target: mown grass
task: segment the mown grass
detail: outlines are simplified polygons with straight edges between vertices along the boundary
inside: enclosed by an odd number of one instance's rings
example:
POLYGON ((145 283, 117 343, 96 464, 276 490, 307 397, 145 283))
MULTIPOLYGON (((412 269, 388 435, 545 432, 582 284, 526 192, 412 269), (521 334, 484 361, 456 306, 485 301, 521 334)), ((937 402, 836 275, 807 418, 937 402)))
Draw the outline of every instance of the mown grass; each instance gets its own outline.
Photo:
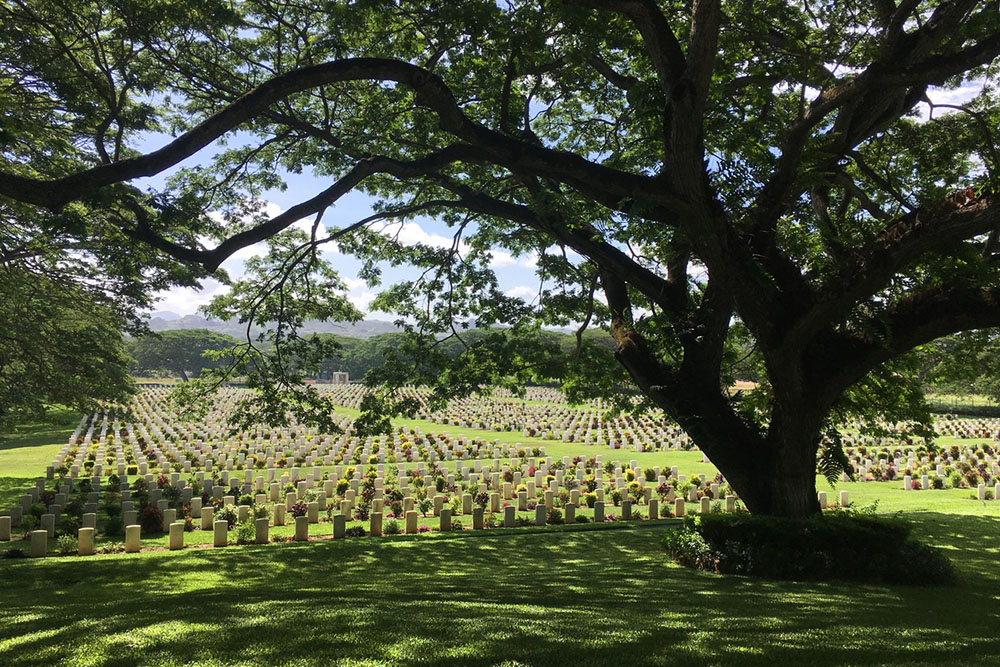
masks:
POLYGON ((7 431, 0 431, 0 507, 6 512, 7 507, 15 502, 32 480, 44 475, 46 468, 72 433, 82 416, 74 411, 56 407, 49 411, 45 418, 19 425, 7 431))
POLYGON ((603 531, 347 540, 120 556, 4 562, 0 586, 0 655, 6 665, 258 664, 465 665, 829 665, 1000 664, 1000 648, 996 540, 1000 519, 924 512, 915 516, 918 534, 934 543, 947 544, 964 580, 958 588, 899 587, 833 583, 770 582, 690 571, 667 562, 660 547, 662 528, 603 531))
MULTIPOLYGON (((879 511, 901 512, 915 523, 915 537, 945 549, 959 570, 961 583, 953 588, 764 581, 692 571, 668 562, 660 544, 667 524, 616 525, 617 530, 520 529, 292 543, 105 556, 0 561, 0 665, 250 665, 693 665, 1000 665, 1000 540, 1000 502, 979 503, 968 490, 903 491, 901 482, 840 484, 834 490, 820 480, 833 501, 843 487, 857 506, 879 501, 879 511)), ((15 494, 51 460, 45 443, 66 441, 59 429, 47 433, 39 426, 36 440, 23 438, 11 447, 0 441, 0 472, 16 482, 15 494)), ((541 440, 549 454, 602 452, 606 460, 640 458, 642 465, 679 465, 681 474, 699 473, 700 454, 689 452, 638 454, 541 440)), ((420 429, 494 439, 493 434, 423 422, 420 429)), ((500 440, 536 444, 518 434, 495 434, 500 440)), ((329 535, 330 523, 315 524, 313 535, 329 535)), ((204 542, 208 534, 188 533, 188 544, 204 542)), ((149 537, 145 546, 164 546, 164 537, 149 537)), ((7 490, 0 478, 0 499, 7 490)))

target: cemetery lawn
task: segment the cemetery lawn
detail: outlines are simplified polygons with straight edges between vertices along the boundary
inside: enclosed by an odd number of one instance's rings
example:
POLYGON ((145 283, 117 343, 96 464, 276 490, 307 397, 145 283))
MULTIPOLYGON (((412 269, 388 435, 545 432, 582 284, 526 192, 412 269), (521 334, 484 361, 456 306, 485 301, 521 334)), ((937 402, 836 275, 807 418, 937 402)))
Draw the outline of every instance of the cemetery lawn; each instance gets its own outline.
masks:
POLYGON ((0 581, 0 654, 4 665, 262 664, 605 665, 687 665, 1000 664, 1000 580, 997 569, 1000 517, 921 512, 910 514, 920 538, 946 547, 962 575, 957 589, 826 583, 773 582, 695 572, 667 562, 660 544, 666 527, 639 527, 600 531, 406 536, 232 548, 2 562, 0 581))
POLYGON ((67 440, 80 420, 80 413, 67 409, 53 408, 43 419, 18 425, 7 432, 0 433, 0 507, 6 507, 17 502, 18 497, 23 493, 26 486, 30 486, 30 481, 39 477, 67 440))

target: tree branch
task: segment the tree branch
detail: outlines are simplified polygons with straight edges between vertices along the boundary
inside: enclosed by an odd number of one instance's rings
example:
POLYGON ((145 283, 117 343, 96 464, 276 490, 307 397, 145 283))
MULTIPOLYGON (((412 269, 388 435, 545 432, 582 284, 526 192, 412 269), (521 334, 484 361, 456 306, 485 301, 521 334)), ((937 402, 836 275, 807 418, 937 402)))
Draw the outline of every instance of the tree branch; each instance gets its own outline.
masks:
POLYGON ((830 324, 845 319, 856 303, 877 293, 884 288, 892 277, 930 250, 986 233, 1000 225, 1000 200, 995 196, 986 196, 975 200, 963 191, 943 202, 933 209, 907 214, 888 226, 858 253, 854 261, 842 267, 814 308, 795 325, 788 335, 802 340, 830 324))
POLYGON ((685 59, 679 43, 672 31, 667 20, 654 0, 566 0, 567 3, 599 10, 611 11, 629 18, 639 31, 658 76, 661 88, 668 100, 672 95, 672 90, 683 75, 685 67, 685 59))
POLYGON ((336 82, 367 80, 393 81, 411 87, 416 93, 416 103, 429 109, 438 116, 442 129, 482 149, 485 157, 503 166, 561 180, 608 205, 619 206, 641 193, 663 204, 684 208, 686 203, 666 192, 663 184, 650 177, 629 173, 594 163, 580 156, 504 135, 473 122, 464 115, 450 90, 439 77, 421 68, 401 61, 375 58, 360 58, 343 60, 299 69, 277 76, 244 95, 164 147, 146 155, 94 168, 55 180, 32 179, 8 172, 0 173, 0 195, 55 210, 70 202, 107 185, 159 173, 195 153, 244 122, 264 113, 271 104, 296 92, 336 82))
POLYGON ((813 356, 809 371, 815 382, 811 386, 818 387, 829 398, 834 399, 879 365, 917 346, 959 331, 1000 326, 1000 288, 970 286, 965 283, 931 287, 911 294, 871 320, 864 328, 879 331, 880 335, 854 336, 843 335, 823 343, 824 353, 813 356))

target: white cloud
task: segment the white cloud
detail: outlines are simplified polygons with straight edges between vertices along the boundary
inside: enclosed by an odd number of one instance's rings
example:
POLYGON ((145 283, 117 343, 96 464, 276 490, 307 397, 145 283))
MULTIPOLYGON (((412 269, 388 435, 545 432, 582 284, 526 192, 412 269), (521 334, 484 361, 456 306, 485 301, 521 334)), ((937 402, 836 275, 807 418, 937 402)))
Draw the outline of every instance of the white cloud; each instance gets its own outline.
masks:
MULTIPOLYGON (((931 88, 927 89, 927 96, 934 105, 944 104, 960 106, 968 102, 982 91, 983 81, 979 81, 966 84, 953 89, 931 88)), ((921 103, 916 107, 920 120, 925 121, 929 119, 931 107, 925 103, 921 103)), ((960 113, 959 110, 947 108, 935 108, 933 117, 937 118, 954 113, 960 113)))
MULTIPOLYGON (((424 245, 439 248, 449 248, 453 246, 454 240, 445 236, 428 233, 417 222, 406 222, 402 223, 392 223, 384 225, 379 231, 383 235, 395 239, 400 243, 406 245, 424 245)), ((468 244, 460 243, 459 248, 464 251, 468 250, 468 244)))
POLYGON ((377 292, 368 291, 366 281, 359 278, 341 277, 346 287, 346 296, 351 303, 363 313, 368 314, 372 300, 377 296, 377 292))
POLYGON ((928 89, 927 95, 933 104, 946 104, 961 105, 967 102, 980 93, 982 89, 982 82, 972 82, 953 89, 935 88, 928 89))
POLYGON ((210 278, 205 280, 202 288, 175 287, 157 294, 156 310, 173 312, 182 316, 186 315, 197 314, 198 308, 209 303, 215 296, 227 293, 230 287, 210 278))
POLYGON ((358 291, 368 286, 365 280, 357 278, 346 277, 342 277, 342 280, 346 286, 348 291, 358 291))
POLYGON ((533 288, 525 285, 519 285, 505 291, 506 295, 513 298, 518 298, 526 300, 532 300, 537 297, 538 293, 537 288, 533 288))
POLYGON ((707 282, 708 278, 708 271, 705 265, 695 262, 691 262, 687 268, 687 273, 689 277, 694 279, 695 282, 702 283, 707 282))
POLYGON ((377 295, 376 293, 368 291, 362 291, 360 292, 348 292, 347 297, 350 302, 364 314, 366 315, 370 312, 371 303, 377 295))
MULTIPOLYGON (((419 244, 437 248, 452 248, 454 244, 454 238, 428 232, 417 222, 405 222, 403 223, 388 223, 378 230, 382 235, 395 239, 405 245, 415 245, 419 244)), ((537 258, 532 256, 516 258, 509 252, 492 247, 489 265, 493 269, 510 266, 521 266, 527 268, 534 268, 537 264, 537 258)), ((460 241, 457 248, 463 255, 472 251, 468 243, 460 241)))

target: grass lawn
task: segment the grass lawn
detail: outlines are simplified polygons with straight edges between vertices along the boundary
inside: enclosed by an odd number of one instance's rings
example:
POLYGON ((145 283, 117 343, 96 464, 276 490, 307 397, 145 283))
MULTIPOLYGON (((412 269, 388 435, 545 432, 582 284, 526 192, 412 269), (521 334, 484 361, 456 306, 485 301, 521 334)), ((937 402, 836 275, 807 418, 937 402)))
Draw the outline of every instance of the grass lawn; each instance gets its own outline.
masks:
MULTIPOLYGON (((660 543, 671 523, 615 524, 613 530, 545 528, 335 540, 121 555, 0 561, 0 665, 262 664, 432 665, 1000 665, 1000 501, 982 503, 971 498, 972 490, 903 491, 901 482, 839 484, 835 490, 819 479, 816 486, 834 500, 846 488, 855 504, 868 505, 878 499, 880 512, 901 512, 915 524, 915 536, 946 551, 960 571, 961 583, 955 589, 835 583, 776 582, 695 572, 668 562, 660 543)), ((78 415, 64 415, 50 425, 36 424, 0 441, 0 507, 6 507, 43 469, 77 423, 78 415)), ((639 460, 642 465, 679 465, 681 474, 715 471, 695 451, 640 454, 413 421, 422 430, 546 447, 548 455, 603 453, 605 460, 639 460)), ((210 532, 186 534, 188 545, 208 542, 210 532)), ((312 525, 312 536, 330 535, 330 523, 312 525)), ((165 537, 148 537, 143 546, 165 546, 165 537)), ((272 534, 292 534, 287 528, 272 528, 272 534)), ((437 528, 437 518, 420 521, 437 528)))
POLYGON ((34 479, 44 475, 46 466, 50 464, 57 453, 66 442, 79 422, 82 415, 74 411, 65 409, 52 409, 44 419, 19 425, 8 432, 0 432, 0 507, 5 511, 12 504, 16 503, 19 497, 34 479))
POLYGON ((660 546, 664 528, 471 536, 422 536, 280 545, 34 561, 4 561, 0 583, 0 655, 6 665, 258 664, 615 665, 651 664, 812 665, 1000 664, 1000 588, 996 574, 998 518, 928 513, 913 514, 920 535, 932 543, 946 544, 965 581, 957 588, 911 588, 874 585, 772 582, 694 572, 666 562, 660 546))

